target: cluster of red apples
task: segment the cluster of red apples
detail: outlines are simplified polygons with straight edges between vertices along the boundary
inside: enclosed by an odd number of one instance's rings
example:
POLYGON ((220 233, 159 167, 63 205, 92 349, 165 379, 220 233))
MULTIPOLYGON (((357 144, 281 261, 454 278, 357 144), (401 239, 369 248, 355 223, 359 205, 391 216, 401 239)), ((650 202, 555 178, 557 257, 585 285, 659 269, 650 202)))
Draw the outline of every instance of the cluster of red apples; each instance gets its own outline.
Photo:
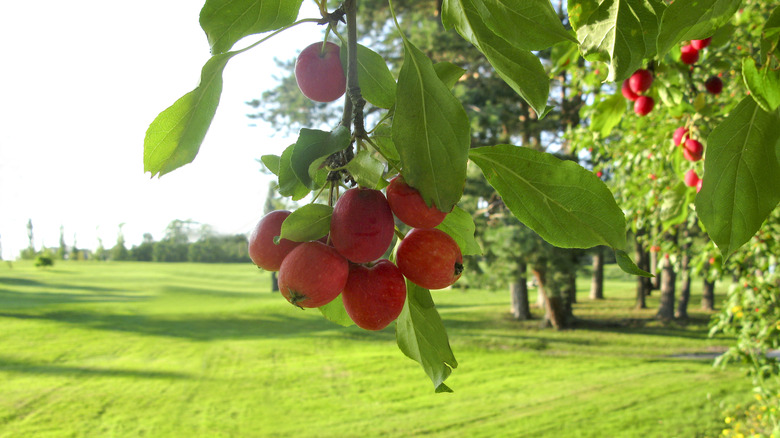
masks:
MULTIPOLYGON (((704 152, 704 147, 702 143, 696 139, 692 138, 691 131, 688 127, 683 126, 676 129, 673 135, 673 139, 675 146, 681 146, 683 151, 683 157, 687 160, 693 162, 701 160, 704 152)), ((685 174, 684 183, 690 187, 696 187, 697 193, 701 190, 702 181, 695 170, 691 169, 685 174)))
POLYGON ((420 286, 429 289, 440 289, 450 286, 459 278, 463 268, 461 251, 454 239, 444 232, 434 227, 440 224, 447 214, 427 205, 418 191, 407 184, 400 175, 390 181, 386 196, 379 190, 358 187, 347 190, 337 201, 332 212, 329 235, 317 241, 295 242, 285 239, 273 240, 281 234, 282 223, 291 212, 279 210, 269 213, 260 220, 249 238, 249 254, 256 266, 269 271, 279 271, 278 283, 281 294, 291 303, 302 308, 313 308, 326 305, 340 295, 348 315, 359 327, 370 330, 380 330, 396 319, 402 310, 406 297, 406 278, 420 286), (392 242, 395 231, 394 216, 413 228, 399 243, 396 252, 395 264, 384 257, 392 242))
MULTIPOLYGON (((700 52, 711 44, 711 37, 701 40, 691 40, 690 43, 681 47, 680 59, 683 63, 691 66, 697 63, 700 57, 700 52)), ((721 93, 723 88, 723 83, 719 76, 712 76, 705 81, 705 87, 709 93, 716 95, 721 93)))
POLYGON ((653 75, 649 70, 643 69, 639 69, 633 73, 630 77, 623 82, 621 89, 623 96, 627 99, 634 102, 634 112, 640 116, 644 116, 650 113, 654 106, 654 99, 650 96, 644 95, 651 87, 653 80, 653 75))

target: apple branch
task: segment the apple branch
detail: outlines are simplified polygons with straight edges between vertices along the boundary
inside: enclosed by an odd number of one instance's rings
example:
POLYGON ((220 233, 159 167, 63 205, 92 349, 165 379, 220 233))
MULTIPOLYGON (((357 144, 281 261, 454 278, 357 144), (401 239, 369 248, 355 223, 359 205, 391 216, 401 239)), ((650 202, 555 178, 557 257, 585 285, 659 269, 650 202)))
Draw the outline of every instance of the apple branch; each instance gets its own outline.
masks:
POLYGON ((363 115, 363 109, 366 103, 362 96, 358 80, 357 55, 357 0, 345 0, 343 6, 346 14, 347 28, 347 48, 348 52, 347 63, 347 98, 345 104, 344 124, 348 127, 351 120, 354 125, 354 136, 357 138, 364 138, 367 136, 365 131, 363 115), (352 107, 351 115, 346 112, 347 102, 351 103, 352 107))

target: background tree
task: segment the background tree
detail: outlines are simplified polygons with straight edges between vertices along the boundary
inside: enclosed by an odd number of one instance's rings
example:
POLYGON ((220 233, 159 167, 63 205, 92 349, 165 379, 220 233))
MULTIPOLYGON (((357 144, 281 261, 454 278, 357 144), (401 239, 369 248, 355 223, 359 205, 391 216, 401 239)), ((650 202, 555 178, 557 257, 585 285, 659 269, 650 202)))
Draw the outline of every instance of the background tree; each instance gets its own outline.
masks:
POLYGON ((149 262, 153 261, 154 247, 155 243, 153 237, 150 233, 144 233, 142 238, 142 242, 138 245, 133 246, 130 251, 130 259, 137 261, 144 261, 149 262))
POLYGON ((111 248, 109 256, 111 260, 118 261, 123 261, 128 260, 129 256, 129 252, 125 245, 125 241, 122 229, 125 223, 120 223, 118 227, 117 240, 115 245, 111 248))
POLYGON ((60 229, 59 246, 57 252, 57 258, 61 260, 64 260, 67 256, 67 247, 65 242, 64 233, 64 226, 60 225, 60 229))

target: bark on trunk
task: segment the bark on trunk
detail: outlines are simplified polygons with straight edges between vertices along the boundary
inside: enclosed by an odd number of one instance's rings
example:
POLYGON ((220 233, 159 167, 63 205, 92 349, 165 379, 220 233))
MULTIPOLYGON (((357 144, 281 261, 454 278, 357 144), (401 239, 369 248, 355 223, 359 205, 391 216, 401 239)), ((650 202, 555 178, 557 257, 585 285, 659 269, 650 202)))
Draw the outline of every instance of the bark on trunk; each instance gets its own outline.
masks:
MULTIPOLYGON (((635 308, 640 309, 646 308, 645 298, 647 294, 646 288, 647 282, 642 279, 644 278, 638 275, 636 286, 636 299, 635 308)), ((636 262, 640 268, 645 264, 644 261, 646 253, 639 239, 639 237, 643 234, 640 229, 637 233, 635 244, 635 258, 636 262)))
POLYGON ((707 277, 710 267, 709 262, 705 262, 705 265, 703 270, 704 274, 703 283, 702 293, 701 308, 704 310, 710 311, 714 310, 714 291, 715 281, 708 281, 707 277))
POLYGON ((656 316, 661 319, 672 319, 674 315, 675 293, 675 285, 676 275, 669 257, 665 257, 663 263, 663 267, 661 275, 661 292, 659 309, 656 316))
POLYGON ((511 309, 513 316, 516 320, 526 320, 531 319, 531 316, 529 303, 527 281, 527 267, 525 262, 518 262, 518 274, 515 281, 510 285, 511 301, 511 309))
POLYGON ((273 271, 275 272, 271 272, 271 291, 274 292, 278 292, 279 290, 277 272, 273 271))
POLYGON ((687 319, 688 317, 687 310, 690 298, 690 285, 691 283, 689 267, 690 259, 690 242, 688 238, 689 232, 687 228, 686 228, 683 233, 685 243, 682 245, 681 272, 681 289, 675 317, 681 319, 687 319))
POLYGON ((576 272, 577 270, 575 265, 573 265, 570 270, 567 274, 567 283, 565 286, 567 292, 563 295, 568 298, 567 300, 568 305, 570 308, 572 304, 577 303, 576 290, 576 272))
POLYGON ((602 299, 604 298, 603 291, 603 278, 604 256, 604 251, 603 246, 598 246, 593 255, 593 268, 592 281, 590 295, 590 299, 595 300, 602 299))
POLYGON ((649 265, 650 269, 647 271, 656 276, 650 279, 650 288, 647 292, 647 296, 651 294, 652 290, 660 290, 660 275, 658 275, 658 251, 651 251, 649 255, 649 265))

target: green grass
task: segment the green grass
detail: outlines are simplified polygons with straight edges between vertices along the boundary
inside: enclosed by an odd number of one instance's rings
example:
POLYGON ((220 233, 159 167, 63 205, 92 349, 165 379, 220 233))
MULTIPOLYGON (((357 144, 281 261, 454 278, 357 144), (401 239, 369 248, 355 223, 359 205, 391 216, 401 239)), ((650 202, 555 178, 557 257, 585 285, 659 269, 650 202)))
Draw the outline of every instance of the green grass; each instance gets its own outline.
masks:
POLYGON ((674 358, 676 354, 715 351, 729 345, 730 339, 707 339, 708 314, 697 313, 697 299, 693 299, 689 324, 664 324, 653 320, 658 293, 648 300, 649 310, 633 310, 633 283, 621 275, 611 274, 605 288, 606 300, 593 303, 587 299, 588 280, 583 279, 574 314, 580 318, 577 329, 558 332, 539 328, 539 320, 519 323, 508 317, 508 292, 445 291, 433 292, 459 365, 447 382, 456 392, 437 395, 422 369, 396 349, 392 327, 377 333, 336 326, 310 310, 300 311, 269 290, 269 276, 248 265, 226 265, 58 262, 53 269, 38 270, 27 264, 0 265, 0 437, 366 437, 370 436, 519 437, 679 437, 716 436, 722 427, 721 407, 748 400, 750 383, 739 371, 714 369, 710 361, 674 358))

